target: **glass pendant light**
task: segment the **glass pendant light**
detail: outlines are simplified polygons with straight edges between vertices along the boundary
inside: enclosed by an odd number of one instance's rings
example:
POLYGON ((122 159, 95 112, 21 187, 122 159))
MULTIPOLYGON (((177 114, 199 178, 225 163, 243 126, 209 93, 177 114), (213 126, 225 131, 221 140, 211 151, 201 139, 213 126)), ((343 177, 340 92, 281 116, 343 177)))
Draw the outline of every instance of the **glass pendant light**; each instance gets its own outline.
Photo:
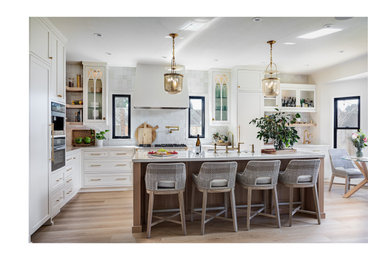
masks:
POLYGON ((272 40, 271 40, 266 43, 270 44, 270 62, 265 71, 264 78, 262 81, 262 89, 265 97, 273 97, 278 95, 280 91, 280 80, 277 76, 278 73, 276 64, 272 62, 272 45, 276 43, 276 41, 272 40))
POLYGON ((182 91, 183 83, 183 75, 176 73, 175 51, 175 38, 179 35, 175 33, 172 33, 168 36, 172 37, 173 45, 173 55, 171 63, 171 72, 169 73, 164 74, 164 90, 170 94, 176 94, 181 92, 182 91))

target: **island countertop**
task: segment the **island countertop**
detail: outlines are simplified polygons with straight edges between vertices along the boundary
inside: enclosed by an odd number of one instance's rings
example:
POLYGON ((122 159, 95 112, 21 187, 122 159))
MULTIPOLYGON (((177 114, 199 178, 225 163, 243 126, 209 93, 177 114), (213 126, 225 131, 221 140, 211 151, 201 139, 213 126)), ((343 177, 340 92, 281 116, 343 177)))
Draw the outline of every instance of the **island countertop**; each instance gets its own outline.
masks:
POLYGON ((153 156, 148 154, 148 151, 142 150, 138 150, 135 154, 133 158, 133 163, 158 162, 173 162, 206 161, 246 160, 270 160, 274 159, 278 160, 287 159, 297 159, 320 158, 324 158, 326 154, 319 152, 305 152, 301 151, 293 152, 270 154, 266 154, 257 152, 253 153, 249 152, 245 152, 237 153, 237 151, 230 151, 227 153, 224 151, 219 150, 217 153, 205 151, 198 155, 191 151, 178 151, 177 155, 162 157, 153 156))

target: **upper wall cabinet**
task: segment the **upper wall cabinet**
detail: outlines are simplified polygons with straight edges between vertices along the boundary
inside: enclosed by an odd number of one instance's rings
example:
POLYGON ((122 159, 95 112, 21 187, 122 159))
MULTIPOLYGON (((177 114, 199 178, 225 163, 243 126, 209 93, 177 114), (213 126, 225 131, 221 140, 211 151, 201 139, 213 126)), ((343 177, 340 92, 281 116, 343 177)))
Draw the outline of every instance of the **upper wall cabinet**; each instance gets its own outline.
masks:
POLYGON ((65 47, 66 39, 51 23, 47 18, 30 18, 30 53, 43 62, 47 63, 50 67, 50 81, 49 96, 51 100, 65 103, 65 72, 66 52, 65 47))
POLYGON ((261 91, 262 72, 257 70, 249 70, 239 69, 237 72, 237 87, 239 91, 261 91))
POLYGON ((83 62, 83 76, 84 80, 83 84, 84 102, 84 124, 93 123, 107 123, 106 119, 107 113, 107 74, 107 70, 106 63, 88 62, 83 62))
POLYGON ((211 91, 210 95, 211 107, 210 112, 211 110, 211 124, 216 125, 221 125, 229 123, 230 103, 230 70, 210 70, 211 82, 211 91))

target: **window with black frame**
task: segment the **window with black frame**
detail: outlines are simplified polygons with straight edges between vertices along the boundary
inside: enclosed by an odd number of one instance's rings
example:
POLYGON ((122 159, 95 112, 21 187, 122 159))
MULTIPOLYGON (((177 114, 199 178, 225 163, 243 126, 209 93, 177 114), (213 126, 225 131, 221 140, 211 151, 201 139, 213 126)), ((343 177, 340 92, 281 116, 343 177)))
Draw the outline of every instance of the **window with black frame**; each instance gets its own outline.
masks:
POLYGON ((204 138, 205 136, 205 97, 201 96, 190 96, 189 99, 189 118, 188 120, 189 124, 188 130, 189 138, 196 138, 198 134, 200 138, 204 138))
POLYGON ((349 152, 353 148, 351 140, 352 133, 358 131, 360 128, 360 96, 354 96, 352 97, 343 97, 334 99, 334 148, 341 148, 345 149, 349 152))
POLYGON ((112 136, 113 139, 130 139, 131 120, 130 107, 131 100, 129 95, 114 94, 112 101, 113 111, 112 116, 112 127, 113 131, 112 136))

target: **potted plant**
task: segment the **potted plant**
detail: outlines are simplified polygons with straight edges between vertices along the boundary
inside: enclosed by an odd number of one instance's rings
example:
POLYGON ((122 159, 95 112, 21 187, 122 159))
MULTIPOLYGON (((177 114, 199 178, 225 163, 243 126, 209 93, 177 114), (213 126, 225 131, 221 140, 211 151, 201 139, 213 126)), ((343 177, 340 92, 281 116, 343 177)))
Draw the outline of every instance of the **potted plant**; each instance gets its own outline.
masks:
POLYGON ((352 134, 351 139, 353 143, 353 144, 357 149, 356 153, 356 157, 362 157, 363 155, 362 149, 368 146, 368 139, 365 134, 360 131, 362 130, 360 130, 357 132, 352 134))
POLYGON ((105 134, 110 130, 104 130, 106 131, 101 131, 96 133, 95 136, 95 137, 97 141, 97 146, 99 147, 103 147, 103 140, 105 140, 106 139, 105 134))
POLYGON ((261 129, 257 133, 257 138, 260 140, 264 139, 265 144, 272 140, 274 144, 275 150, 280 150, 291 147, 300 139, 295 128, 289 125, 296 123, 298 117, 299 119, 301 114, 297 113, 294 115, 287 114, 284 112, 280 112, 279 109, 275 109, 276 113, 259 118, 254 119, 248 124, 255 124, 256 127, 261 129))

